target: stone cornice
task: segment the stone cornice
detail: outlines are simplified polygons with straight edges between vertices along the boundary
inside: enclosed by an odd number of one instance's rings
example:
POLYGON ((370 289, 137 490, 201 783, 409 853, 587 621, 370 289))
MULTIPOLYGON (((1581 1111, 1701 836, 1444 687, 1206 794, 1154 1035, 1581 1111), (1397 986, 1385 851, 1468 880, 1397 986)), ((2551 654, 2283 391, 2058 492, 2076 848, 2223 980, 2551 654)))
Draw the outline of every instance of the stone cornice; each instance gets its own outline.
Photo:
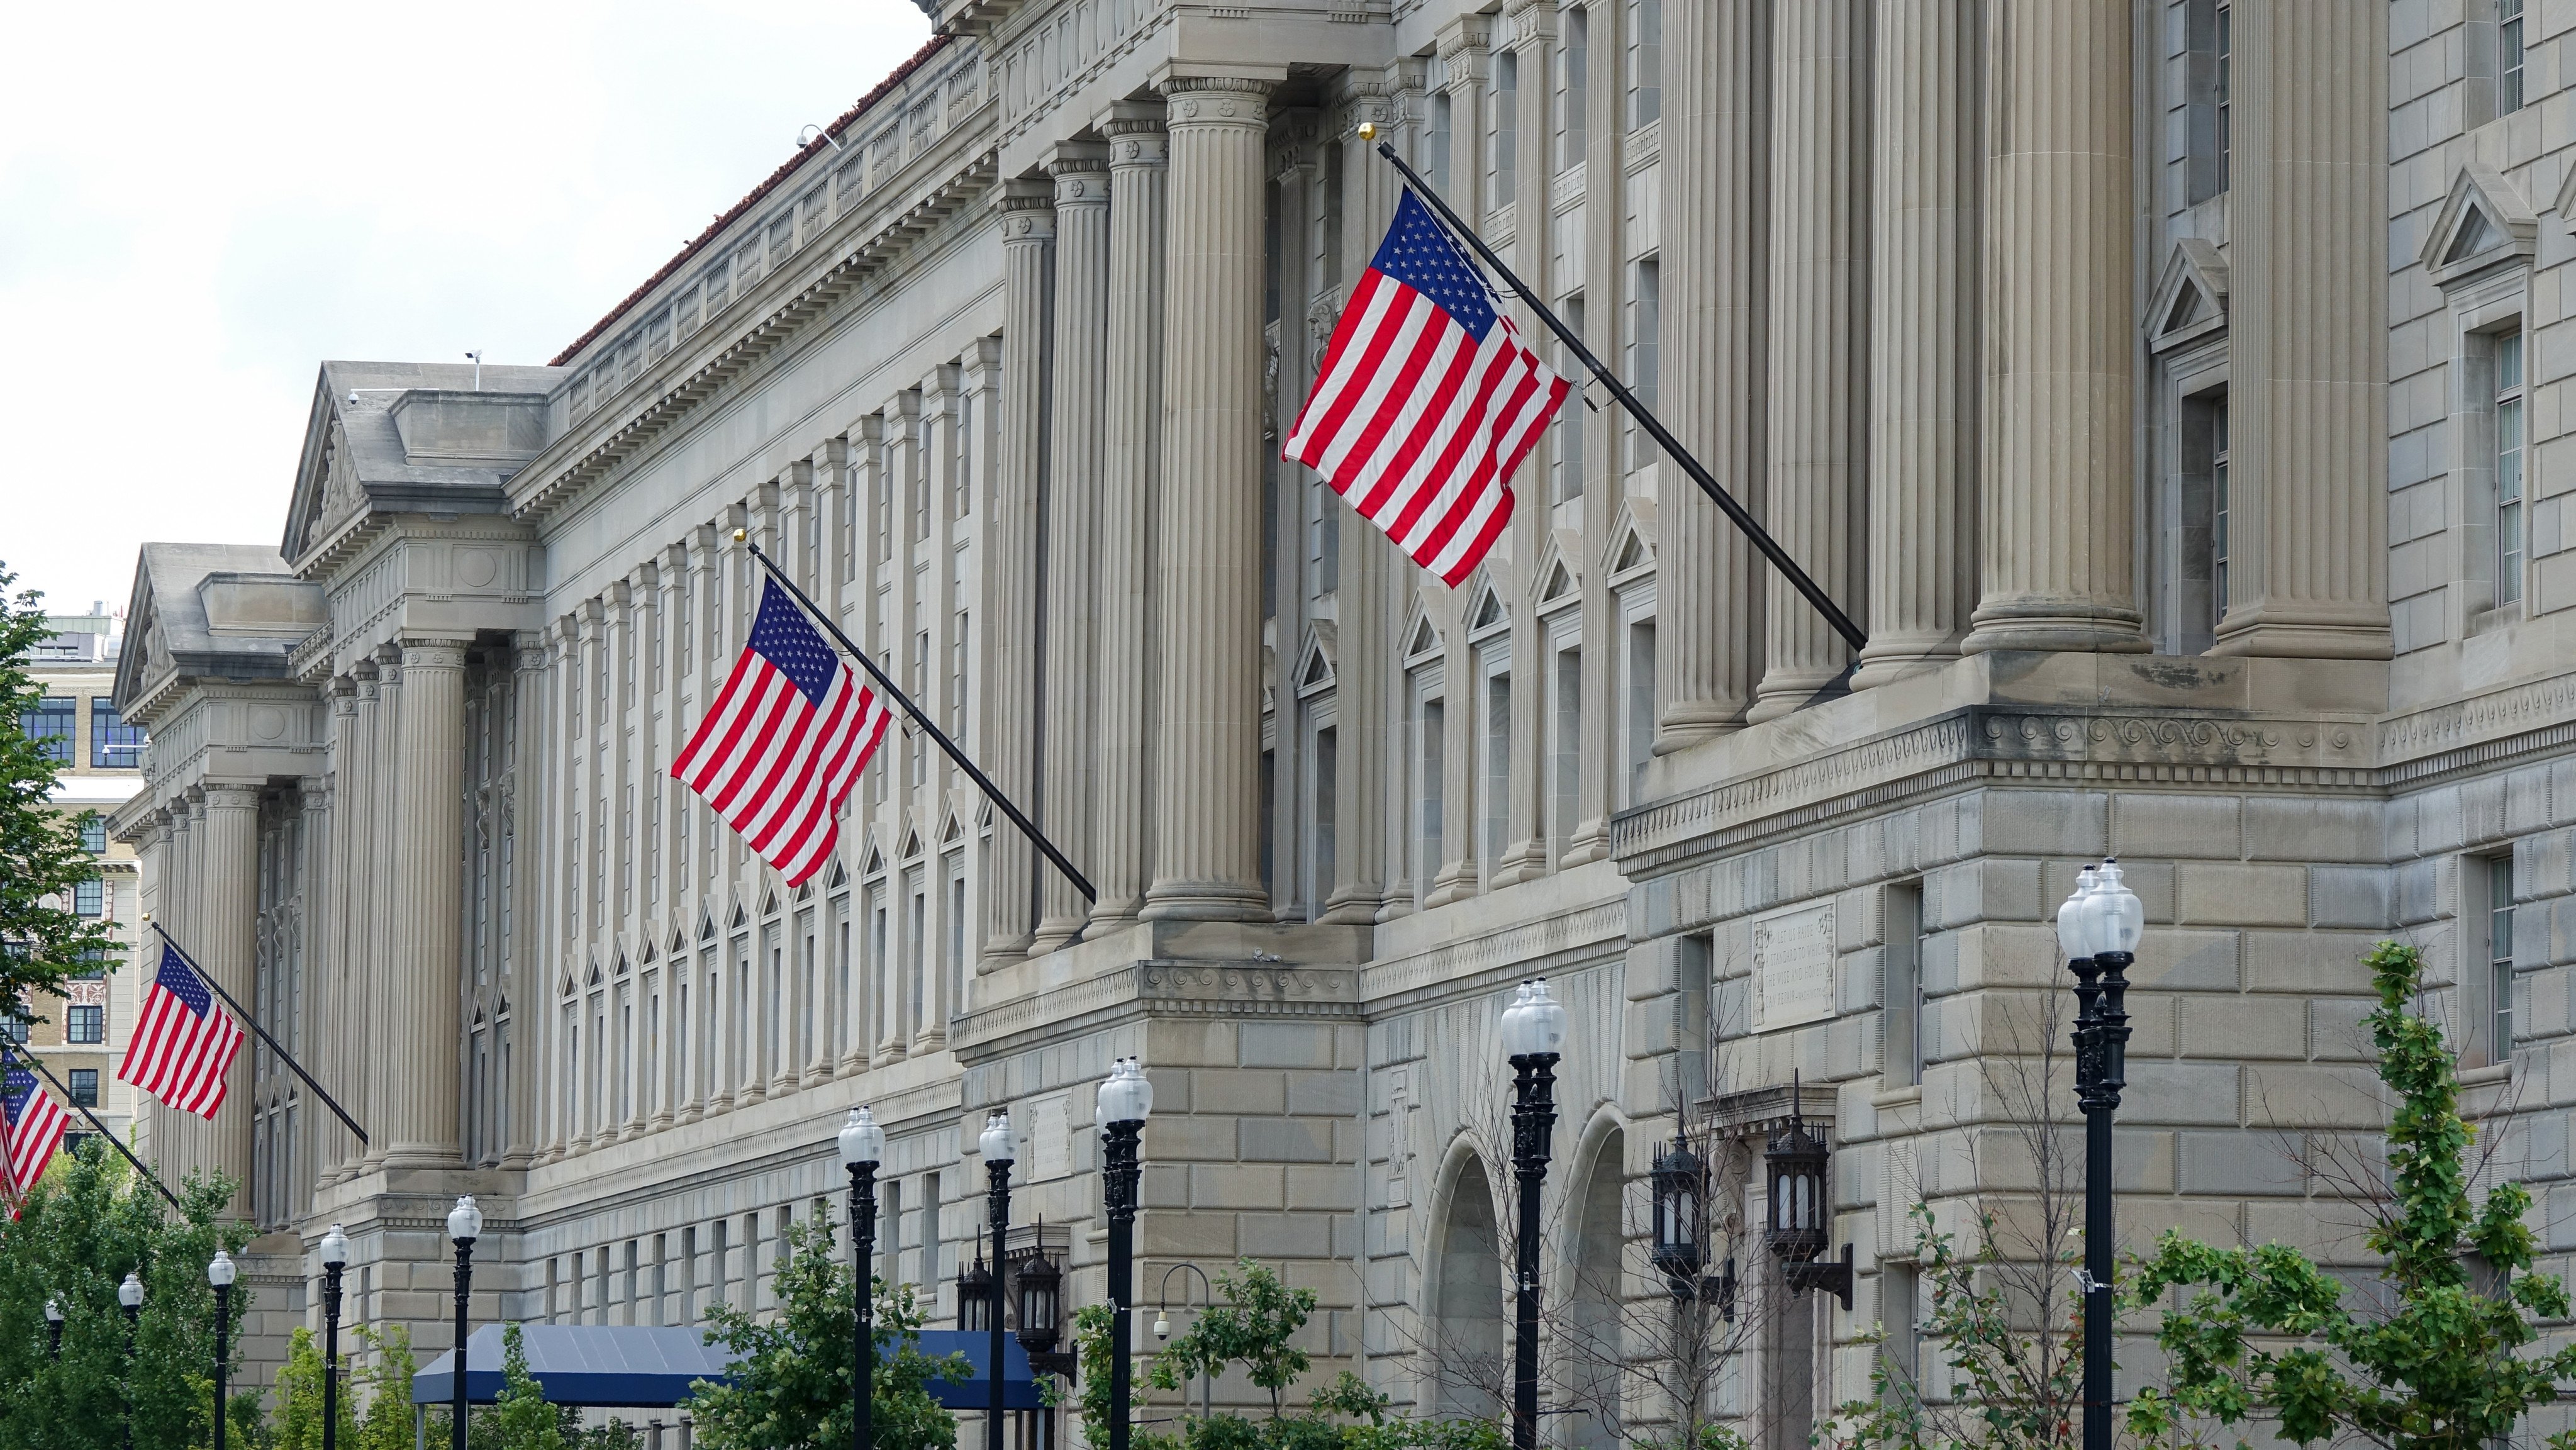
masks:
POLYGON ((1032 993, 967 1014, 953 1026, 949 1048, 968 1064, 1008 1054, 1040 1039, 1057 1041, 1133 1017, 1361 1017, 1359 974, 1356 969, 1255 962, 1148 960, 1105 971, 1088 979, 1032 993))
POLYGON ((594 414, 589 426, 568 432, 517 476, 511 488, 511 516, 535 524, 571 505, 590 486, 653 445, 695 411, 842 302, 911 248, 915 241, 988 195, 995 177, 998 155, 988 144, 903 208, 869 214, 864 237, 800 286, 778 298, 770 311, 747 322, 735 338, 683 372, 676 366, 682 356, 675 352, 663 367, 649 370, 643 382, 661 381, 661 391, 594 414))

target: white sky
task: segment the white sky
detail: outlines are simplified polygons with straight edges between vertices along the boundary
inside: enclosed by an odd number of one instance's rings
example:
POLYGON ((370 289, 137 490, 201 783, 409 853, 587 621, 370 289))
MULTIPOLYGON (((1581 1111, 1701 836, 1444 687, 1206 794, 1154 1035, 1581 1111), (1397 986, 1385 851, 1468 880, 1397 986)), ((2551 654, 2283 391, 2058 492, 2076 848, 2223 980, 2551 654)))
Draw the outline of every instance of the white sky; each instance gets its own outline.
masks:
POLYGON ((913 0, 449 0, 431 7, 269 0, 242 7, 139 0, 139 4, 18 6, 0 48, 0 560, 59 613, 125 604, 139 544, 167 540, 277 544, 321 360, 457 361, 477 347, 490 362, 544 364, 789 155, 801 126, 835 118, 929 36, 913 0))

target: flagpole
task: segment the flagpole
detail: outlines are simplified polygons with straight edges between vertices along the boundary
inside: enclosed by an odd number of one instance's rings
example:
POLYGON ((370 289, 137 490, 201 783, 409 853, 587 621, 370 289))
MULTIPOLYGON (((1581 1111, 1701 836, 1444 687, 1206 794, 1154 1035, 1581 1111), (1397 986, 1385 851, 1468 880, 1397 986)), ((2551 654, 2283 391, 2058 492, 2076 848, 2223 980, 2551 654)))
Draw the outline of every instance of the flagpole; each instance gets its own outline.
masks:
POLYGON ((275 1039, 257 1020, 255 1016, 230 995, 211 974, 199 965, 158 922, 150 922, 152 928, 210 990, 230 1006, 251 1029, 314 1093, 364 1145, 369 1145, 368 1135, 358 1124, 275 1039))
POLYGON ((735 536, 764 568, 867 672, 940 746, 983 792, 1071 882, 1088 903, 1097 904, 1096 888, 1007 796, 867 654, 859 648, 801 588, 755 543, 749 543, 745 531, 737 528, 735 536))
MULTIPOLYGON (((1544 304, 1386 141, 1379 141, 1375 150, 1399 170, 1410 186, 1436 210, 1453 234, 1463 240, 1592 372, 1619 402, 1719 507, 1764 556, 1856 652, 1867 644, 1867 635, 1786 552, 1764 528, 1585 345, 1579 337, 1544 304)), ((1359 132, 1364 140, 1373 135, 1375 127, 1364 124, 1359 132)))
POLYGON ((0 1037, 0 1056, 10 1060, 22 1058, 55 1087, 65 1102, 77 1111, 148 1181, 155 1187, 174 1209, 184 1214, 185 1210, 179 1199, 122 1142, 89 1108, 79 1103, 38 1057, 31 1053, 22 1053, 4 1037, 0 1037))

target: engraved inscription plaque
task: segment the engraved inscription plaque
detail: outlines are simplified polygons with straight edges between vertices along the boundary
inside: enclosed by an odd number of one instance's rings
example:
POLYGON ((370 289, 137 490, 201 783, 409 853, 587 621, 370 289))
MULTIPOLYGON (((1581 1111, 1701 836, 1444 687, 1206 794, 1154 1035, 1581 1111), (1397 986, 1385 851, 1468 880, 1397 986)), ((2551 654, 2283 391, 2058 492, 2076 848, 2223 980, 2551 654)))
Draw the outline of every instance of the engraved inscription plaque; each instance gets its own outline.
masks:
POLYGON ((1829 1018, 1834 1014, 1834 916, 1831 903, 1776 912, 1755 921, 1751 929, 1754 986, 1753 1027, 1758 1032, 1829 1018))

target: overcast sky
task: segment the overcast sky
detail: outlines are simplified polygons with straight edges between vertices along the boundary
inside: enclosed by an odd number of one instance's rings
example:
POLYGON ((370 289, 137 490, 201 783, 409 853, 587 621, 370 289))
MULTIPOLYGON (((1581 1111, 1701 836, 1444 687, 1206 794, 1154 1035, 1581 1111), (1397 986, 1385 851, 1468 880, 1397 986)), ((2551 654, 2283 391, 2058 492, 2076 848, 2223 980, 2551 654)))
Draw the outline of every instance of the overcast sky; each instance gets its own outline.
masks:
POLYGON ((791 153, 801 126, 833 119, 929 36, 913 0, 453 0, 423 8, 270 0, 247 7, 141 2, 20 7, 0 48, 0 560, 60 613, 127 600, 138 545, 149 540, 278 543, 319 363, 326 358, 444 362, 478 347, 492 363, 545 363, 791 153))

